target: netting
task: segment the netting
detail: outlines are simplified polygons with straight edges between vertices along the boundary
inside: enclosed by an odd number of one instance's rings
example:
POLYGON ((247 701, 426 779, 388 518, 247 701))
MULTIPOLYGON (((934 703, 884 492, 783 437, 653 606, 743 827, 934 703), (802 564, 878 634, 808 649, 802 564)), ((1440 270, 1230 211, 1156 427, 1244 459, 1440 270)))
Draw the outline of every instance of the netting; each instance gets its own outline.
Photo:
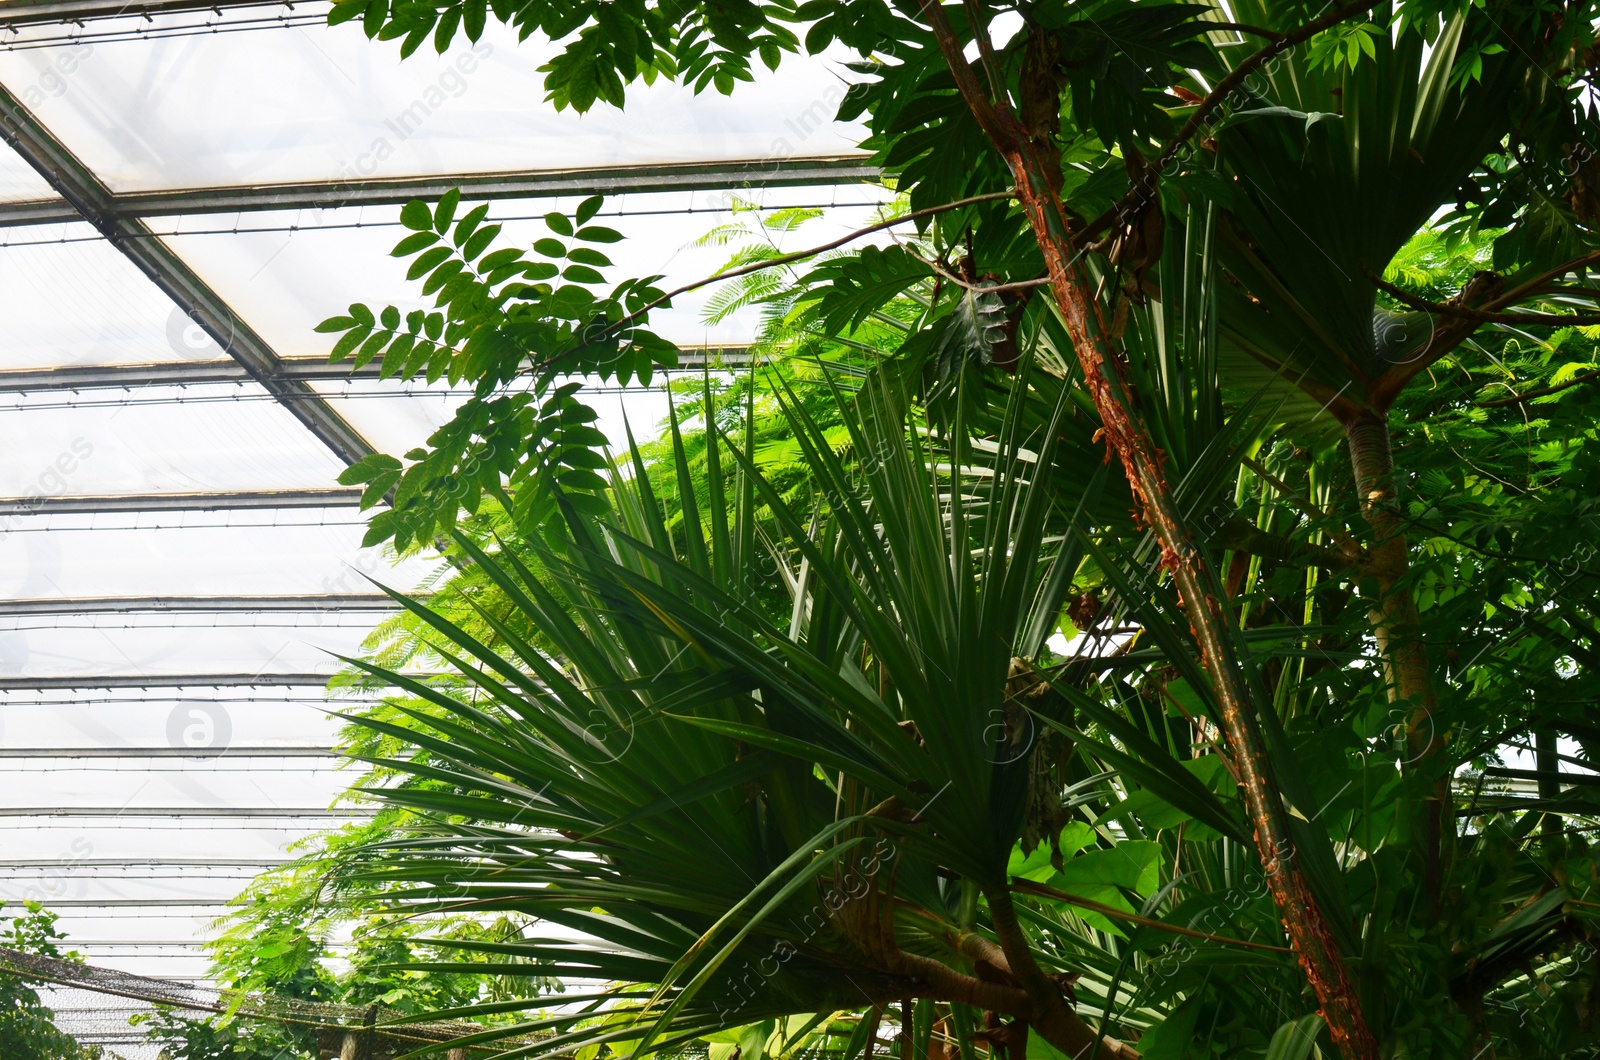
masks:
MULTIPOLYGON (((223 990, 201 983, 175 982, 0 948, 0 974, 13 974, 32 984, 49 984, 41 991, 55 1016, 55 1027, 85 1046, 99 1046, 106 1056, 130 1060, 152 1060, 161 1054, 161 1040, 154 1030, 178 1020, 197 1021, 209 1016, 226 1016, 232 1025, 266 1024, 299 1030, 303 1040, 313 1041, 318 1057, 346 1060, 386 1060, 425 1046, 462 1041, 485 1031, 484 1025, 465 1021, 398 1022, 411 1017, 380 1005, 359 1006, 310 1002, 269 995, 223 990)), ((467 1060, 537 1043, 537 1037, 498 1038, 492 1046, 458 1045, 435 1054, 453 1060, 467 1060)), ((2 1060, 37 1060, 31 1057, 6 1057, 2 1060)))

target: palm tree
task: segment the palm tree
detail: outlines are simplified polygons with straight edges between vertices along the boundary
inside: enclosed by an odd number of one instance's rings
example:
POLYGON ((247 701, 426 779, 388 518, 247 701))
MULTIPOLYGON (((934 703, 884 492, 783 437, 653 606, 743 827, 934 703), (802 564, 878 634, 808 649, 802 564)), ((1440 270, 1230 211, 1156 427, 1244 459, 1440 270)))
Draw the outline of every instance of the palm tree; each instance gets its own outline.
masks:
MULTIPOLYGON (((1442 862, 1451 841, 1449 766, 1441 752, 1449 735, 1438 714, 1437 660, 1430 660, 1411 579, 1405 520, 1396 493, 1388 416, 1402 392, 1510 304, 1550 298, 1543 285, 1594 260, 1557 240, 1506 240, 1534 251, 1514 261, 1510 277, 1481 271, 1445 306, 1411 298, 1399 313, 1378 303, 1397 289, 1381 279, 1395 257, 1444 207, 1457 201, 1491 153, 1522 157, 1524 177, 1538 168, 1526 153, 1539 148, 1526 127, 1559 120, 1568 102, 1544 68, 1564 62, 1567 37, 1536 9, 1503 5, 1465 8, 1445 20, 1429 40, 1418 23, 1393 31, 1353 27, 1367 55, 1354 62, 1315 48, 1288 52, 1253 76, 1242 104, 1215 124, 1212 140, 1217 170, 1229 180, 1218 229, 1218 258, 1231 283, 1217 285, 1228 375, 1245 386, 1294 383, 1301 398, 1289 421, 1306 425, 1326 413, 1344 436, 1354 494, 1367 529, 1354 566, 1377 587, 1370 601, 1370 624, 1382 650, 1391 699, 1410 712, 1404 726, 1411 767, 1434 787, 1419 809, 1417 833, 1430 909, 1439 909, 1442 862)), ((1239 22, 1286 30, 1282 5, 1253 0, 1234 6, 1239 22)))

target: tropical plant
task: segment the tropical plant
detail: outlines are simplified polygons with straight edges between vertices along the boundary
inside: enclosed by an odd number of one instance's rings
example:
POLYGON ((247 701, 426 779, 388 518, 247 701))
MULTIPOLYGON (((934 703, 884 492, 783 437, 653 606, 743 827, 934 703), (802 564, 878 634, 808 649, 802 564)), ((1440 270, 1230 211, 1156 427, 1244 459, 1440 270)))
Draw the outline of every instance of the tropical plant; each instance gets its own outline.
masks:
MULTIPOLYGON (((1593 14, 1586 5, 1302 5, 1033 4, 1019 10, 1021 29, 997 47, 987 29, 999 8, 818 3, 799 8, 680 9, 494 4, 495 17, 563 40, 548 79, 557 106, 617 102, 627 79, 666 74, 731 91, 754 53, 775 66, 802 21, 811 52, 837 41, 863 55, 841 116, 866 118, 879 159, 907 196, 920 241, 818 261, 799 294, 776 301, 773 319, 835 344, 892 336, 893 356, 868 361, 873 406, 840 412, 851 439, 833 459, 871 478, 884 456, 856 436, 921 417, 947 431, 957 467, 972 436, 991 449, 1018 435, 1046 439, 1066 458, 1038 462, 1028 482, 1054 513, 1079 511, 1084 562, 1064 575, 1081 625, 1124 620, 1141 638, 1087 731, 1074 730, 1075 759, 1153 793, 1164 783, 1139 772, 1216 758, 1238 785, 1249 829, 1204 836, 1203 871, 1163 885, 1212 905, 1232 893, 1248 843, 1333 1044, 1345 1056, 1459 1054, 1484 1041, 1502 1052, 1571 1049, 1586 1031, 1572 1020, 1536 1043, 1503 1032, 1494 1004, 1528 1014, 1535 977, 1512 968, 1568 967, 1587 934, 1579 872, 1559 834, 1588 827, 1583 797, 1562 789, 1560 734, 1589 738, 1579 710, 1595 631, 1586 554, 1558 577, 1537 558, 1587 511, 1588 431, 1578 415, 1538 424, 1540 473, 1501 474, 1508 454, 1483 450, 1531 400, 1581 409, 1584 371, 1548 363, 1591 319, 1569 309, 1589 300, 1592 152, 1584 143, 1593 14), (1436 366, 1473 378, 1457 349, 1534 359, 1536 386, 1498 406, 1432 374, 1436 366), (1493 758, 1519 738, 1537 752, 1540 798, 1493 802, 1461 784, 1462 767, 1506 772, 1493 758), (1101 438, 1124 473, 1088 476, 1101 438), (1508 631, 1514 649, 1483 658, 1483 643, 1508 631), (1524 711, 1499 699, 1532 689, 1539 706, 1524 711), (1332 810, 1352 786, 1366 801, 1332 810), (1532 299, 1548 313, 1505 312, 1532 299)), ((640 324, 669 297, 645 277, 600 294, 602 255, 580 246, 599 203, 549 217, 533 261, 514 248, 492 251, 481 207, 457 221, 456 197, 405 212, 414 234, 396 248, 440 304, 434 315, 358 308, 324 326, 343 334, 336 352, 475 382, 480 397, 424 448, 355 468, 372 502, 394 491, 371 536, 425 542, 493 496, 533 578, 552 576, 545 550, 567 550, 575 518, 608 520, 617 495, 570 374, 615 368, 624 380, 671 356, 640 324)), ((1279 1023, 1217 983, 1177 977, 1136 987, 1142 1003, 1170 986, 1159 1028, 1208 1015, 1219 1049, 1266 1048, 1279 1023), (1225 1020, 1246 1020, 1261 1042, 1238 1036, 1225 1020)), ((481 32, 486 6, 346 0, 332 16, 407 43, 481 32)), ((1060 1043, 1073 1002, 1060 982, 1018 979, 1039 1013, 1018 1022, 1060 1043)), ((1132 793, 1097 841, 1120 847, 1175 827, 1132 793)), ((695 469, 680 462, 676 531, 709 555, 689 519, 695 469)), ((807 458, 825 528, 838 470, 807 458)), ((580 670, 567 642, 523 641, 580 670)), ((1150 796, 1197 817, 1174 788, 1150 796)), ((740 266, 751 274, 786 262, 764 255, 740 266)), ((929 556, 888 551, 909 572, 929 556)), ((819 454, 841 443, 814 431, 819 454)))
MULTIPOLYGON (((82 1044, 55 1025, 53 1012, 38 991, 45 983, 15 973, 0 971, 0 1056, 23 1058, 27 1060, 98 1060, 104 1054, 99 1046, 82 1044)), ((6 948, 23 954, 56 959, 81 961, 81 955, 60 948, 64 935, 56 929, 57 917, 38 902, 24 902, 21 914, 7 919, 0 941, 6 948)))

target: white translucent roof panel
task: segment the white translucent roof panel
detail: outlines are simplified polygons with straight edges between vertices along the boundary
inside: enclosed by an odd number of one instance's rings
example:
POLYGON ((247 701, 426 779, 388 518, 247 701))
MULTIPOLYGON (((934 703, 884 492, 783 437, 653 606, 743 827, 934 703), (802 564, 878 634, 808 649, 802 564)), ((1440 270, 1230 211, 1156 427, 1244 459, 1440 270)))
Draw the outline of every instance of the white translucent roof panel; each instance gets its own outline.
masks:
POLYGON ((44 199, 54 197, 53 191, 38 173, 8 146, 0 144, 0 201, 12 202, 44 199))
POLYGON ((0 396, 0 444, 7 456, 0 463, 0 495, 16 497, 324 487, 333 485, 343 466, 294 416, 255 384, 216 384, 183 388, 167 387, 0 396))
POLYGON ((20 770, 0 788, 1 809, 44 807, 124 808, 130 811, 179 806, 199 809, 237 807, 269 809, 325 809, 355 777, 340 777, 330 769, 309 773, 305 764, 288 764, 288 773, 258 765, 254 772, 192 765, 183 771, 80 767, 54 763, 49 766, 20 770), (261 783, 273 777, 290 778, 288 783, 261 783))
MULTIPOLYGON (((0 677, 48 677, 117 674, 150 675, 212 673, 241 674, 326 673, 339 665, 330 653, 356 655, 369 628, 338 624, 321 622, 315 613, 248 625, 218 624, 234 616, 194 615, 198 621, 178 626, 142 622, 131 626, 108 623, 17 627, 0 617, 0 677)), ((376 617, 368 616, 368 627, 376 617)))
MULTIPOLYGON (((160 748, 196 742, 184 732, 192 708, 217 713, 226 723, 212 727, 216 739, 206 746, 235 747, 327 747, 335 739, 340 722, 325 714, 327 695, 319 688, 221 688, 199 687, 172 689, 156 686, 146 689, 102 689, 9 691, 0 697, 0 747, 51 749, 117 747, 160 748)), ((140 763, 155 766, 193 760, 169 759, 140 763)))
MULTIPOLYGON (((312 330, 321 320, 344 311, 349 302, 392 303, 404 308, 431 308, 431 300, 420 297, 421 283, 404 279, 410 262, 388 256, 404 233, 395 206, 250 215, 220 228, 215 217, 186 217, 157 230, 171 233, 164 240, 283 356, 325 356, 333 342, 312 330)), ((695 246, 714 229, 739 219, 754 224, 749 214, 737 217, 728 210, 726 195, 677 193, 619 197, 606 203, 603 223, 624 233, 625 240, 601 248, 616 264, 604 272, 608 280, 662 274, 668 289, 709 276, 726 264, 735 247, 758 238, 736 240, 734 246, 695 246)), ((829 207, 823 216, 775 240, 785 252, 820 245, 870 223, 886 194, 879 188, 862 185, 836 189, 788 189, 759 196, 776 204, 803 203, 829 207)), ((715 285, 680 297, 671 309, 652 314, 653 327, 666 337, 685 345, 746 343, 756 336, 760 315, 745 310, 714 326, 701 318, 715 285)), ((573 211, 576 200, 492 203, 489 217, 506 222, 499 245, 526 246, 549 233, 542 221, 528 219, 554 209, 573 211)))
POLYGON ((373 43, 354 23, 97 43, 90 48, 36 48, 0 53, 0 81, 18 95, 49 73, 65 51, 77 53, 66 91, 34 96, 33 113, 115 191, 329 179, 606 166, 620 164, 837 154, 852 150, 861 134, 831 121, 845 90, 839 62, 793 57, 775 75, 762 71, 732 99, 663 82, 630 90, 626 115, 602 104, 586 115, 559 113, 546 102, 540 68, 555 50, 535 38, 519 44, 512 33, 495 23, 476 46, 462 40, 442 57, 426 48, 402 62, 396 42, 373 43))
POLYGON ((329 406, 379 451, 397 455, 424 444, 433 431, 449 420, 470 395, 468 388, 451 389, 444 381, 433 385, 387 381, 319 381, 311 384, 314 389, 327 396, 329 406))
POLYGON ((226 356, 181 310, 126 258, 85 223, 0 230, 0 316, 7 322, 0 332, 0 370, 67 365, 156 362, 213 359, 226 356))
MULTIPOLYGON (((0 535, 0 599, 69 599, 95 597, 170 596, 257 596, 377 592, 363 574, 402 589, 412 589, 431 567, 424 559, 411 559, 396 567, 375 550, 360 548, 363 526, 306 524, 278 526, 195 526, 165 529, 107 529, 0 535)), ((294 672, 276 660, 270 664, 275 671, 294 672)))

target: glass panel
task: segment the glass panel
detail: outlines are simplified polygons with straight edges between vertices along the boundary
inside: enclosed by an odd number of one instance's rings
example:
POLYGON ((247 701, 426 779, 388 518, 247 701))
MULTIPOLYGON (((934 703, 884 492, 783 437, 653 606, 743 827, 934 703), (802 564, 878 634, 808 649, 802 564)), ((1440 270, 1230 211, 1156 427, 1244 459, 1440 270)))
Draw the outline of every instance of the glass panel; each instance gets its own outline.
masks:
POLYGON ((0 230, 0 313, 7 323, 0 337, 0 370, 87 364, 136 363, 220 359, 227 355, 126 258, 85 223, 0 230))
MULTIPOLYGON (((227 724, 213 727, 217 742, 229 747, 330 747, 342 722, 325 714, 326 695, 320 688, 283 688, 261 687, 164 689, 154 685, 149 689, 101 689, 8 691, 0 705, 0 748, 56 749, 118 747, 163 748, 196 742, 173 719, 187 722, 189 709, 220 710, 227 724)), ((164 762, 138 760, 131 764, 160 765, 164 762)), ((9 770, 0 770, 1 780, 9 770)))
MULTIPOLYGON (((307 212, 290 217, 280 213, 245 214, 236 226, 219 229, 214 218, 195 216, 157 227, 174 250, 283 356, 325 356, 333 343, 312 330, 319 321, 341 312, 351 301, 392 302, 405 310, 431 307, 431 300, 420 300, 420 284, 404 279, 409 262, 388 255, 403 233, 395 206, 307 212)), ((726 264, 734 247, 758 240, 757 236, 735 239, 732 246, 696 246, 711 230, 738 220, 754 224, 750 214, 735 215, 728 210, 726 193, 676 193, 619 197, 608 201, 602 215, 628 238, 602 249, 617 265, 605 272, 609 280, 662 273, 669 288, 709 276, 726 264)), ((781 250, 792 251, 822 244, 870 223, 886 193, 862 184, 855 187, 772 190, 761 197, 774 203, 827 206, 825 215, 776 240, 781 250)), ((673 309, 654 314, 658 332, 684 345, 748 343, 757 333, 759 313, 747 309, 714 326, 701 320, 703 307, 716 289, 715 284, 678 298, 673 309)), ((490 217, 505 222, 500 245, 528 246, 549 232, 538 218, 550 209, 574 210, 576 199, 492 203, 490 217)))
POLYGON ((338 665, 330 653, 354 655, 380 615, 365 612, 351 615, 308 613, 296 616, 215 614, 156 616, 156 623, 146 615, 13 619, 0 616, 0 677, 42 677, 116 674, 306 674, 330 671, 338 665))
POLYGON ((0 144, 0 201, 13 202, 54 198, 54 193, 46 181, 10 147, 0 144))
POLYGON ((55 907, 73 943, 95 963, 158 976, 202 976, 210 963, 193 944, 214 935, 219 906, 106 908, 64 903, 105 900, 185 897, 214 903, 236 894, 261 863, 283 860, 290 842, 338 821, 320 817, 283 818, 151 817, 137 813, 146 807, 324 807, 357 776, 328 758, 245 758, 246 749, 268 747, 328 747, 342 722, 328 715, 322 693, 317 689, 180 689, 8 692, 0 702, 0 749, 217 747, 214 758, 7 758, 0 769, 0 807, 128 807, 116 817, 4 817, 6 841, 0 872, 0 898, 35 898, 55 907), (131 940, 165 943, 160 947, 116 945, 131 940), (158 864, 188 860, 192 865, 158 864))
MULTIPOLYGON (((365 527, 352 519, 333 524, 201 526, 143 529, 56 530, 42 533, 0 535, 0 599, 14 600, 152 596, 257 596, 377 592, 366 575, 401 589, 412 589, 430 569, 429 561, 415 557, 395 567, 376 550, 359 548, 365 527)), ((272 661, 270 670, 294 672, 272 661)), ((137 659, 130 657, 124 661, 137 667, 137 659)))
MULTIPOLYGON (((754 85, 742 85, 736 99, 663 82, 630 90, 626 116, 602 104, 589 114, 558 113, 546 102, 540 68, 555 50, 534 38, 522 43, 496 23, 474 47, 463 39, 443 57, 425 48, 402 63, 396 42, 371 43, 355 23, 338 27, 306 26, 25 49, 0 53, 0 80, 114 191, 532 169, 563 169, 638 163, 839 154, 853 149, 861 132, 831 121, 844 92, 836 61, 790 57, 775 75, 759 67, 754 85), (61 91, 36 90, 47 79, 61 91)), ((146 27, 155 32, 177 16, 157 16, 146 27)))
POLYGON ((23 497, 319 487, 332 486, 343 465, 283 407, 255 383, 173 387, 147 387, 134 392, 116 390, 0 396, 0 443, 7 456, 0 464, 0 496, 23 497))

